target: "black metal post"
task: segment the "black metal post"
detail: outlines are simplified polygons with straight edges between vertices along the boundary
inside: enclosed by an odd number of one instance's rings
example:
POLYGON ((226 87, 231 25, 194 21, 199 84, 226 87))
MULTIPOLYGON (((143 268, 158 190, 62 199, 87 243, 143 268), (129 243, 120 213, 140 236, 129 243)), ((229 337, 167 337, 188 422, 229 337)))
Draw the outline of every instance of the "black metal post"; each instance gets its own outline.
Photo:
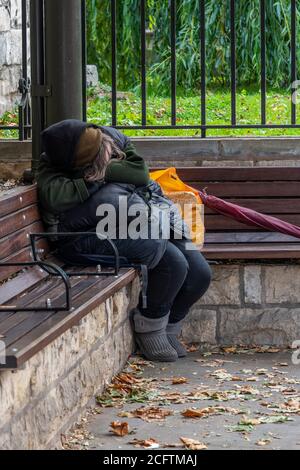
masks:
POLYGON ((176 66, 177 62, 176 49, 176 26, 177 4, 177 0, 171 0, 171 6, 170 4, 171 10, 171 125, 176 126, 177 101, 177 95, 176 97, 177 87, 177 68, 176 66))
POLYGON ((83 108, 82 113, 84 122, 87 120, 87 36, 86 19, 87 21, 86 14, 86 0, 81 0, 82 7, 82 92, 83 108))
MULTIPOLYGON (((44 29, 43 25, 44 11, 44 4, 43 0, 31 0, 30 5, 31 43, 31 72, 32 90, 31 94, 32 110, 32 174, 35 174, 41 152, 40 134, 44 126, 45 119, 44 112, 44 101, 37 91, 39 86, 44 84, 44 29)), ((31 175, 27 174, 25 178, 29 179, 31 175)))
POLYGON ((83 111, 82 88, 83 79, 82 26, 82 4, 81 0, 44 0, 45 5, 45 93, 47 97, 46 102, 46 126, 62 120, 71 118, 76 119, 83 119, 83 111))
POLYGON ((206 15, 205 0, 200 0, 200 29, 201 59, 201 125, 203 126, 201 129, 201 137, 204 138, 206 137, 206 127, 205 129, 206 123, 206 15))
POLYGON ((294 94, 296 87, 295 83, 297 79, 297 4, 296 0, 291 0, 291 124, 296 124, 297 120, 297 116, 296 103, 294 99, 294 94))
POLYGON ((112 91, 111 95, 112 103, 112 121, 111 119, 112 126, 117 126, 117 0, 111 0, 111 43, 112 65, 112 91))

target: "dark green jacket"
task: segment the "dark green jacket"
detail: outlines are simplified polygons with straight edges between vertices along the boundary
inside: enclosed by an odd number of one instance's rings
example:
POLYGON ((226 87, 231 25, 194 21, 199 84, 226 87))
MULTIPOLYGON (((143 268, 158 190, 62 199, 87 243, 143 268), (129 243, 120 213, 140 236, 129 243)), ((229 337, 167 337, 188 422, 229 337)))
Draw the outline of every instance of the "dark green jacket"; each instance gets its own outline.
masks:
MULTIPOLYGON (((85 201, 106 183, 101 182, 87 183, 83 177, 83 170, 74 170, 72 166, 75 147, 81 134, 87 125, 80 121, 68 120, 50 127, 42 134, 43 144, 45 151, 42 155, 36 176, 40 203, 44 221, 49 231, 56 231, 61 214, 85 201)), ((115 142, 126 156, 123 160, 112 159, 107 168, 105 178, 105 182, 129 183, 138 186, 148 185, 150 180, 148 167, 142 157, 138 155, 130 139, 115 129, 102 126, 101 130, 112 137, 115 142)))

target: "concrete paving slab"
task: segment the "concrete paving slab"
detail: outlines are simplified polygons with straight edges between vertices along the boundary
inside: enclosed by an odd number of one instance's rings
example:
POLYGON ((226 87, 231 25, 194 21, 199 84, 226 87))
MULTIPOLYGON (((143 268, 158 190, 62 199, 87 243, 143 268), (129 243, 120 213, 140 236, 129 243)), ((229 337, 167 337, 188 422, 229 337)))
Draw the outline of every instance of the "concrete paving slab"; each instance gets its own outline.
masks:
POLYGON ((153 363, 144 366, 139 357, 131 357, 134 367, 129 367, 124 371, 130 375, 137 369, 143 369, 137 377, 153 388, 152 398, 146 399, 140 403, 129 403, 127 397, 124 403, 117 407, 97 408, 91 411, 85 425, 85 441, 80 443, 71 435, 66 437, 70 447, 111 450, 131 450, 136 449, 131 442, 135 439, 142 440, 155 439, 159 444, 159 449, 172 449, 171 444, 180 445, 182 437, 196 440, 205 444, 209 450, 220 449, 262 450, 271 449, 300 449, 300 365, 293 365, 291 351, 276 353, 267 353, 213 354, 205 357, 199 352, 189 353, 187 357, 171 364, 153 363), (127 417, 127 413, 145 407, 153 406, 165 410, 170 410, 174 413, 161 421, 148 422, 136 417, 127 417), (131 433, 123 437, 118 437, 111 433, 110 424, 115 421, 127 422, 131 433), (208 407, 207 416, 199 418, 186 418, 181 413, 188 409, 202 409, 208 407), (185 377, 188 383, 172 385, 173 377, 185 377), (177 392, 177 402, 172 400, 173 392, 177 392), (235 427, 242 422, 246 423, 239 430, 235 427), (271 420, 279 420, 285 422, 267 423, 271 420), (206 391, 213 399, 207 400, 206 391), (211 396, 214 391, 219 395, 211 396), (259 424, 259 420, 268 422, 259 424), (213 411, 220 414, 209 414, 213 411))

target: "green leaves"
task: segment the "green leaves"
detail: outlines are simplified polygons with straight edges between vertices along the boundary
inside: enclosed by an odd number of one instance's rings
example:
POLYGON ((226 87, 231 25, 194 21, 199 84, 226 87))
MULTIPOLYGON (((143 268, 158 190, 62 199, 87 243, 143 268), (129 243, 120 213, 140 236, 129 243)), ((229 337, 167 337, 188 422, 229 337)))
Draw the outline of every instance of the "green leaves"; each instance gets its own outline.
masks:
MULTIPOLYGON (((170 94, 170 73, 171 61, 170 38, 170 9, 168 0, 146 0, 146 27, 153 36, 147 49, 147 76, 149 83, 150 92, 170 94)), ((279 87, 290 86, 290 57, 291 23, 290 0, 266 0, 266 41, 267 79, 270 86, 279 87)), ((177 82, 179 87, 198 90, 201 84, 200 77, 200 18, 199 0, 177 0, 176 42, 177 52, 177 82)), ((133 89, 140 80, 141 74, 141 48, 140 33, 141 29, 140 8, 140 0, 117 0, 117 35, 118 89, 123 90, 133 89)), ((230 82, 230 0, 206 0, 206 43, 207 47, 206 64, 207 84, 220 84, 228 86, 230 82)), ((259 83, 261 66, 260 0, 248 0, 236 2, 236 47, 238 84, 259 83)), ((98 64, 101 83, 111 83, 111 2, 107 0, 87 0, 88 16, 88 62, 98 64)), ((300 10, 298 12, 298 40, 300 40, 300 10)), ((298 61, 300 59, 300 48, 297 48, 298 61)))

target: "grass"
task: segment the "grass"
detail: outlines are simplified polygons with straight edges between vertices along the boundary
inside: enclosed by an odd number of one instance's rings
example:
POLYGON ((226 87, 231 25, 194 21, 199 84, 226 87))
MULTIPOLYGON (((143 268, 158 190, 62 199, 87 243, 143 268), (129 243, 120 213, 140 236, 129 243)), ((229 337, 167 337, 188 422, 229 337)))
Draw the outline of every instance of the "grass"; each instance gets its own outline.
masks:
MULTIPOLYGON (((207 125, 219 125, 230 124, 231 116, 231 96, 230 92, 219 89, 207 91, 207 125)), ((267 124, 289 124, 291 119, 291 102, 290 95, 284 90, 269 90, 267 97, 267 124)), ((237 95, 237 124, 260 124, 260 94, 258 90, 249 90, 239 89, 237 95)), ((138 95, 128 93, 124 99, 119 99, 117 105, 117 119, 118 125, 141 125, 141 101, 138 95)), ((201 104, 200 97, 196 95, 186 96, 180 95, 177 99, 177 125, 191 125, 200 124, 200 108, 201 104)), ((167 97, 161 97, 149 96, 147 102, 147 125, 169 125, 171 118, 171 99, 167 97)), ((213 129, 207 131, 207 136, 273 136, 292 135, 296 136, 300 134, 300 129, 213 129)), ((89 98, 88 119, 100 125, 110 125, 111 101, 109 96, 89 98)), ((126 135, 150 135, 177 136, 198 136, 202 131, 198 129, 188 130, 156 130, 149 129, 145 130, 125 130, 126 135)), ((297 112, 300 113, 300 107, 297 103, 297 112)))
MULTIPOLYGON (((218 88, 207 90, 207 124, 214 125, 230 124, 231 114, 231 95, 229 91, 218 88)), ((238 89, 237 96, 237 124, 260 124, 260 93, 258 89, 252 88, 250 90, 238 89)), ((290 95, 286 90, 268 90, 267 97, 267 124, 289 124, 291 119, 291 104, 290 95)), ((119 126, 141 125, 141 101, 138 94, 126 93, 117 101, 117 121, 119 126)), ((193 94, 186 96, 180 90, 177 99, 177 125, 191 125, 200 124, 200 96, 193 94)), ((88 120, 100 125, 111 125, 111 101, 109 93, 96 94, 89 90, 88 109, 88 120)), ((168 97, 152 96, 147 97, 147 125, 169 125, 171 118, 171 99, 168 97)), ((207 131, 207 136, 225 136, 229 137, 246 136, 295 136, 300 135, 300 129, 213 129, 207 131)), ((198 136, 202 132, 198 129, 184 130, 180 129, 174 130, 148 130, 123 130, 128 136, 198 136)), ((0 124, 7 125, 17 123, 17 115, 13 112, 7 112, 0 120, 0 124)), ((0 138, 17 138, 18 134, 16 131, 0 131, 0 138)), ((297 115, 300 115, 300 104, 297 104, 297 115)), ((297 122, 300 123, 300 116, 297 122)))

